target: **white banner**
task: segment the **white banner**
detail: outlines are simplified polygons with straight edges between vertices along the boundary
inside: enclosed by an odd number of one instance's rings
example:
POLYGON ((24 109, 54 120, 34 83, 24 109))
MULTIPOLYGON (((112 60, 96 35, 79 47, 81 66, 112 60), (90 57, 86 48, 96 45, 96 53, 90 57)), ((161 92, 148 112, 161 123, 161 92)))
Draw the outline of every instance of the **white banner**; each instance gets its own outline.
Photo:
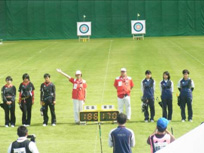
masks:
POLYGON ((77 22, 77 36, 91 36, 91 22, 77 22))
POLYGON ((146 34, 146 27, 145 20, 131 20, 131 33, 134 34, 146 34))

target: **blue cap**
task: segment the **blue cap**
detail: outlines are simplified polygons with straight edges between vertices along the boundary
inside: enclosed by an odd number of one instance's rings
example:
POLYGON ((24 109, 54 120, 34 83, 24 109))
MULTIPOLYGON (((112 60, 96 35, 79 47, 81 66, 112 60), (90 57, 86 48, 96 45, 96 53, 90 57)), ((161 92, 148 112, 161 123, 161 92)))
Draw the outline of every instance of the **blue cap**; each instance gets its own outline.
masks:
POLYGON ((163 118, 160 118, 157 122, 157 127, 163 130, 165 130, 167 128, 169 121, 165 118, 161 117, 163 118))

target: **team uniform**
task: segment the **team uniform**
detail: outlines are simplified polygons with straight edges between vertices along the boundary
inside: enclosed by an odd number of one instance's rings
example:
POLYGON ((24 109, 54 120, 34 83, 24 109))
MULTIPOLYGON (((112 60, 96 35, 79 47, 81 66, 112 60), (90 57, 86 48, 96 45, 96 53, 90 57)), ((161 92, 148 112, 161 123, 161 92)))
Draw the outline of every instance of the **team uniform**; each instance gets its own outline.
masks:
POLYGON ((154 98, 155 82, 153 79, 144 79, 143 81, 142 79, 141 85, 141 89, 143 93, 143 99, 145 99, 145 101, 147 104, 147 111, 144 112, 145 119, 146 120, 144 121, 149 120, 149 116, 148 107, 149 105, 150 109, 151 116, 150 120, 154 120, 155 113, 154 98))
POLYGON ((129 129, 124 126, 119 126, 115 129, 111 130, 111 131, 109 135, 109 146, 112 147, 113 147, 113 153, 132 153, 131 147, 134 147, 135 145, 135 138, 134 133, 133 131, 129 129))
POLYGON ((56 124, 55 105, 54 107, 53 101, 54 102, 56 97, 55 92, 55 86, 52 82, 48 83, 45 82, 41 84, 40 93, 41 91, 40 98, 41 102, 43 102, 42 106, 43 106, 42 108, 43 112, 43 116, 44 120, 43 124, 46 124, 47 126, 48 120, 49 118, 47 112, 48 114, 48 106, 49 106, 51 114, 52 120, 52 124, 56 124))
POLYGON ((152 135, 148 138, 147 143, 150 145, 151 149, 151 153, 154 153, 165 147, 169 144, 174 141, 174 138, 170 136, 170 135, 166 133, 167 134, 156 134, 152 135))
POLYGON ((19 101, 21 106, 22 114, 22 124, 26 125, 30 125, 31 121, 31 115, 32 105, 32 101, 34 101, 34 89, 35 91, 34 85, 30 82, 29 81, 26 85, 24 82, 20 84, 19 89, 19 101))
POLYGON ((173 86, 173 82, 170 80, 164 80, 160 82, 161 97, 163 106, 162 105, 163 109, 163 117, 169 120, 172 120, 172 111, 173 113, 172 106, 172 100, 173 86), (168 109, 168 116, 167 113, 167 107, 168 109))
POLYGON ((8 153, 39 153, 38 149, 37 148, 35 143, 31 141, 30 141, 25 137, 19 137, 17 141, 15 141, 10 145, 8 149, 8 153))
POLYGON ((123 78, 122 76, 115 78, 114 86, 115 86, 117 90, 118 102, 118 108, 120 113, 124 112, 123 111, 123 108, 125 104, 126 110, 127 119, 130 120, 131 118, 131 106, 130 95, 131 89, 132 89, 134 85, 131 77, 127 77, 129 76, 123 78))
POLYGON ((192 120, 193 115, 192 106, 192 92, 195 86, 193 80, 191 80, 190 78, 186 80, 185 79, 181 79, 178 83, 178 87, 180 90, 180 99, 181 103, 180 106, 181 110, 181 114, 182 120, 185 120, 186 118, 185 111, 185 107, 187 103, 188 111, 188 120, 192 120))
POLYGON ((75 122, 78 123, 79 121, 79 115, 80 111, 84 110, 83 109, 83 106, 86 94, 86 90, 87 86, 86 81, 82 79, 79 80, 79 79, 70 78, 69 80, 73 85, 72 95, 74 110, 74 114, 75 122))
POLYGON ((12 125, 15 126, 16 119, 15 114, 15 103, 16 91, 16 87, 12 85, 13 86, 11 86, 6 85, 2 87, 2 98, 4 107, 5 115, 5 125, 8 126, 9 126, 10 123, 12 125), (9 104, 8 106, 7 101, 11 101, 12 102, 10 106, 9 104), (10 116, 11 116, 9 120, 9 114, 10 112, 10 116))

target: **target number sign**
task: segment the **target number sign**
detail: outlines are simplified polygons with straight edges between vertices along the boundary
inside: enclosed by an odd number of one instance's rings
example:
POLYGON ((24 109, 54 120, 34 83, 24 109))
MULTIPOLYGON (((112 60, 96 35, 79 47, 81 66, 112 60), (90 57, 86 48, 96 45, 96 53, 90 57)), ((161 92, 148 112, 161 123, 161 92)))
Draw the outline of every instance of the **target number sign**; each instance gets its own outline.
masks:
POLYGON ((80 36, 91 36, 91 22, 77 22, 77 35, 80 36))
POLYGON ((131 30, 132 34, 145 34, 146 33, 146 29, 145 20, 132 20, 131 23, 131 30))

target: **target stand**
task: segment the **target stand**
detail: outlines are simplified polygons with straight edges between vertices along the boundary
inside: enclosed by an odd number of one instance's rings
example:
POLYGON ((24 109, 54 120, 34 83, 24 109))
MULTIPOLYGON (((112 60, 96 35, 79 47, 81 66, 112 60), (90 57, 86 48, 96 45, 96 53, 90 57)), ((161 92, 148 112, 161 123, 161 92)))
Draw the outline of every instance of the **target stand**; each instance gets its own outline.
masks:
POLYGON ((91 31, 91 22, 77 22, 77 36, 80 38, 78 39, 80 43, 81 40, 84 42, 90 41, 91 31))
POLYGON ((135 39, 140 40, 140 39, 144 40, 144 36, 146 33, 146 27, 145 22, 146 24, 145 20, 132 20, 131 23, 131 32, 133 36, 133 41, 135 39))
POLYGON ((88 41, 89 43, 90 39, 90 36, 78 36, 79 38, 78 37, 79 43, 82 39, 82 42, 87 42, 88 41))
POLYGON ((3 39, 0 39, 0 45, 3 44, 3 39))
POLYGON ((138 35, 133 34, 133 40, 136 39, 136 40, 140 40, 140 39, 144 40, 144 34, 138 35))

